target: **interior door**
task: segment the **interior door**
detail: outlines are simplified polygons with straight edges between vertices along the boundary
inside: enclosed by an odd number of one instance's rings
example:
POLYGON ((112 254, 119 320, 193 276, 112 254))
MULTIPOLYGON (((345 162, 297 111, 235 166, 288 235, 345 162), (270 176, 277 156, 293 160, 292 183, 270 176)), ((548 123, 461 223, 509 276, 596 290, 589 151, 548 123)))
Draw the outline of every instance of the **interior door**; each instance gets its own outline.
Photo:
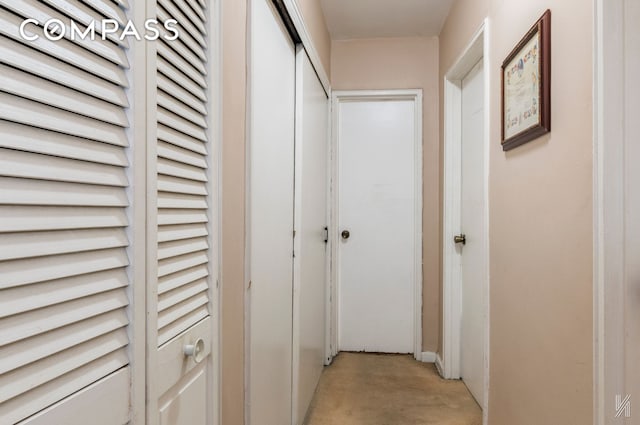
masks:
POLYGON ((339 193, 338 241, 339 269, 338 301, 339 307, 339 350, 346 351, 409 353, 414 351, 414 319, 415 239, 418 232, 415 223, 416 184, 415 179, 416 169, 415 147, 416 127, 415 102, 411 100, 355 100, 339 102, 337 131, 338 143, 339 193))
POLYGON ((151 62, 157 71, 149 76, 150 104, 156 118, 149 121, 148 241, 148 420, 149 424, 174 425, 212 424, 214 397, 212 350, 214 332, 211 315, 214 298, 215 279, 212 222, 212 186, 210 122, 211 100, 207 62, 210 56, 208 37, 211 23, 208 19, 210 1, 158 0, 154 8, 156 18, 162 23, 174 18, 178 23, 179 38, 168 42, 161 37, 157 42, 149 43, 151 62))
POLYGON ((249 314, 248 406, 249 422, 254 425, 289 425, 292 419, 292 341, 294 190, 295 54, 295 47, 275 8, 270 0, 252 0, 251 5, 251 41, 249 184, 250 199, 249 240, 250 287, 248 292, 249 314))
POLYGON ((128 249, 132 227, 128 219, 131 188, 128 173, 130 148, 127 88, 128 47, 114 35, 107 41, 97 35, 94 41, 73 40, 68 32, 55 42, 46 38, 41 26, 52 17, 83 27, 88 20, 109 18, 124 26, 126 19, 125 3, 106 0, 91 1, 91 7, 76 1, 1 1, 0 18, 0 424, 122 425, 130 421, 132 351, 137 341, 130 339, 135 331, 129 319, 130 292, 133 286, 128 249), (18 30, 27 17, 36 20, 40 25, 28 25, 26 31, 38 37, 38 41, 27 41, 18 30))
POLYGON ((483 404, 484 376, 484 308, 483 277, 485 273, 483 262, 485 246, 483 233, 484 221, 484 156, 483 152, 484 128, 484 84, 482 59, 462 81, 462 178, 461 227, 466 239, 465 243, 458 246, 462 253, 462 310, 461 333, 461 377, 480 406, 483 404))
POLYGON ((302 424, 324 367, 325 347, 326 309, 327 223, 328 131, 329 109, 328 98, 305 51, 300 49, 297 55, 297 80, 296 95, 297 99, 296 142, 295 226, 296 230, 294 271, 295 275, 294 296, 294 376, 293 383, 294 405, 293 412, 295 425, 302 424))

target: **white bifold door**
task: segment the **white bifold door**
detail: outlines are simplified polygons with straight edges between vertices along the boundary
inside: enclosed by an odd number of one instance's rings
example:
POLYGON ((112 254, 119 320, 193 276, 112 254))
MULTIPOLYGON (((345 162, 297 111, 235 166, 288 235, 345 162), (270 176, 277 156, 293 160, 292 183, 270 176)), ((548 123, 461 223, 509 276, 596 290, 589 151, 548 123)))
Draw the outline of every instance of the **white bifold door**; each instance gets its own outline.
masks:
POLYGON ((251 4, 250 140, 248 161, 249 169, 249 252, 248 259, 250 280, 247 292, 248 333, 247 408, 249 423, 253 425, 278 425, 301 424, 323 368, 325 347, 325 305, 326 236, 328 99, 304 50, 295 45, 276 8, 270 0, 253 0, 251 4))
POLYGON ((40 36, 37 41, 29 42, 20 36, 19 28, 24 19, 33 18, 41 24, 52 17, 84 25, 87 19, 114 19, 123 24, 126 18, 123 4, 107 0, 93 0, 94 9, 76 1, 64 0, 52 2, 2 0, 0 4, 0 424, 124 424, 129 421, 130 381, 128 293, 132 280, 127 271, 128 221, 127 130, 130 124, 127 115, 127 45, 113 37, 105 41, 71 41, 67 35, 58 41, 47 40, 39 26, 29 25, 29 34, 40 36))
POLYGON ((211 72, 209 37, 212 23, 210 17, 211 1, 156 0, 155 15, 161 24, 170 19, 177 21, 179 37, 171 42, 161 39, 150 46, 149 69, 156 70, 149 78, 154 83, 149 92, 149 114, 155 118, 148 121, 148 192, 147 313, 148 401, 147 412, 149 424, 172 425, 213 424, 214 389, 212 349, 214 345, 213 307, 216 281, 213 223, 215 218, 210 207, 215 204, 212 167, 211 116, 213 90, 211 72))
POLYGON ((59 425, 123 425, 128 423, 178 425, 213 424, 216 405, 212 353, 215 344, 216 258, 213 210, 216 206, 212 140, 212 68, 209 34, 214 30, 212 0, 81 0, 0 0, 0 424, 59 425), (83 30, 94 22, 110 19, 119 26, 103 40, 99 23, 94 38, 63 33, 56 42, 46 37, 41 27, 50 19, 57 19, 69 29, 71 21, 83 30), (178 39, 166 42, 164 29, 156 42, 122 36, 131 18, 141 32, 146 18, 177 21, 178 39), (26 18, 34 19, 25 32, 38 40, 28 41, 20 33, 20 26, 26 18))

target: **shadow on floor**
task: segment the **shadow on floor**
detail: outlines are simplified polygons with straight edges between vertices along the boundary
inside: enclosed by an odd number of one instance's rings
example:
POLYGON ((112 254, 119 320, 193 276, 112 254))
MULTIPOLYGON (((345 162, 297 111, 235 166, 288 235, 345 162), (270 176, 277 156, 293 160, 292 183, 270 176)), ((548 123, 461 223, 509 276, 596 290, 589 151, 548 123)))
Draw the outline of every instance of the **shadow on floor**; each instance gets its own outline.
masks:
POLYGON ((481 410, 465 386, 461 381, 450 381, 440 378, 434 365, 417 362, 409 355, 398 355, 355 353, 340 353, 334 360, 332 365, 325 368, 309 411, 305 425, 482 425, 482 414, 481 410))

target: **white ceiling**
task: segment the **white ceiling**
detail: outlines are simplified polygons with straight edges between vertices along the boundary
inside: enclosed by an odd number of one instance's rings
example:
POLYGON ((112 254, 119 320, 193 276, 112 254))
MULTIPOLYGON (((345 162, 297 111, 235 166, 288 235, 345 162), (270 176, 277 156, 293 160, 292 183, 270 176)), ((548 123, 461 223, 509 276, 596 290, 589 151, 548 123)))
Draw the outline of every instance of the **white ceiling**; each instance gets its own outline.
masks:
POLYGON ((329 31, 333 39, 369 38, 386 37, 428 36, 438 35, 447 16, 453 0, 321 0, 322 6, 329 31))

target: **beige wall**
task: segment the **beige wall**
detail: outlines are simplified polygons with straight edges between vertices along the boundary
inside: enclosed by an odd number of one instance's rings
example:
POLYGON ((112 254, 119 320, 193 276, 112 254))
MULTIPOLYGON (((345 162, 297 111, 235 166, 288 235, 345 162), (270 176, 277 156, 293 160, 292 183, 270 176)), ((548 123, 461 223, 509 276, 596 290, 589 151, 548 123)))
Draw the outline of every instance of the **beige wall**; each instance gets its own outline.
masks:
MULTIPOLYGON (((244 264, 245 242, 245 182, 247 65, 246 41, 247 27, 247 7, 249 0, 222 0, 222 49, 223 63, 222 112, 223 118, 222 163, 222 251, 221 310, 222 425, 244 425, 244 305, 245 283, 244 264)), ((328 74, 331 48, 327 30, 318 0, 300 0, 303 18, 328 74)))
POLYGON ((439 135, 438 106, 439 102, 438 87, 438 38, 417 38, 367 39, 333 41, 331 55, 331 82, 333 90, 382 89, 423 89, 423 150, 424 180, 423 195, 424 201, 423 224, 423 351, 436 351, 440 324, 439 299, 439 272, 440 256, 439 233, 440 223, 439 194, 439 135))
POLYGON ((320 0, 295 0, 299 6, 303 19, 313 41, 314 46, 317 51, 326 73, 328 76, 331 68, 331 39, 327 27, 323 11, 321 7, 320 0))
POLYGON ((242 425, 244 421, 244 290, 245 190, 245 135, 246 63, 246 1, 223 0, 222 6, 223 68, 223 102, 222 106, 223 124, 222 157, 222 243, 221 318, 222 418, 222 425, 242 425))
POLYGON ((458 0, 441 35, 441 79, 489 11, 491 66, 490 149, 490 366, 489 423, 493 425, 592 424, 592 74, 592 6, 580 0, 458 0), (552 133, 506 154, 500 147, 500 65, 508 53, 548 6, 552 12, 552 133))

